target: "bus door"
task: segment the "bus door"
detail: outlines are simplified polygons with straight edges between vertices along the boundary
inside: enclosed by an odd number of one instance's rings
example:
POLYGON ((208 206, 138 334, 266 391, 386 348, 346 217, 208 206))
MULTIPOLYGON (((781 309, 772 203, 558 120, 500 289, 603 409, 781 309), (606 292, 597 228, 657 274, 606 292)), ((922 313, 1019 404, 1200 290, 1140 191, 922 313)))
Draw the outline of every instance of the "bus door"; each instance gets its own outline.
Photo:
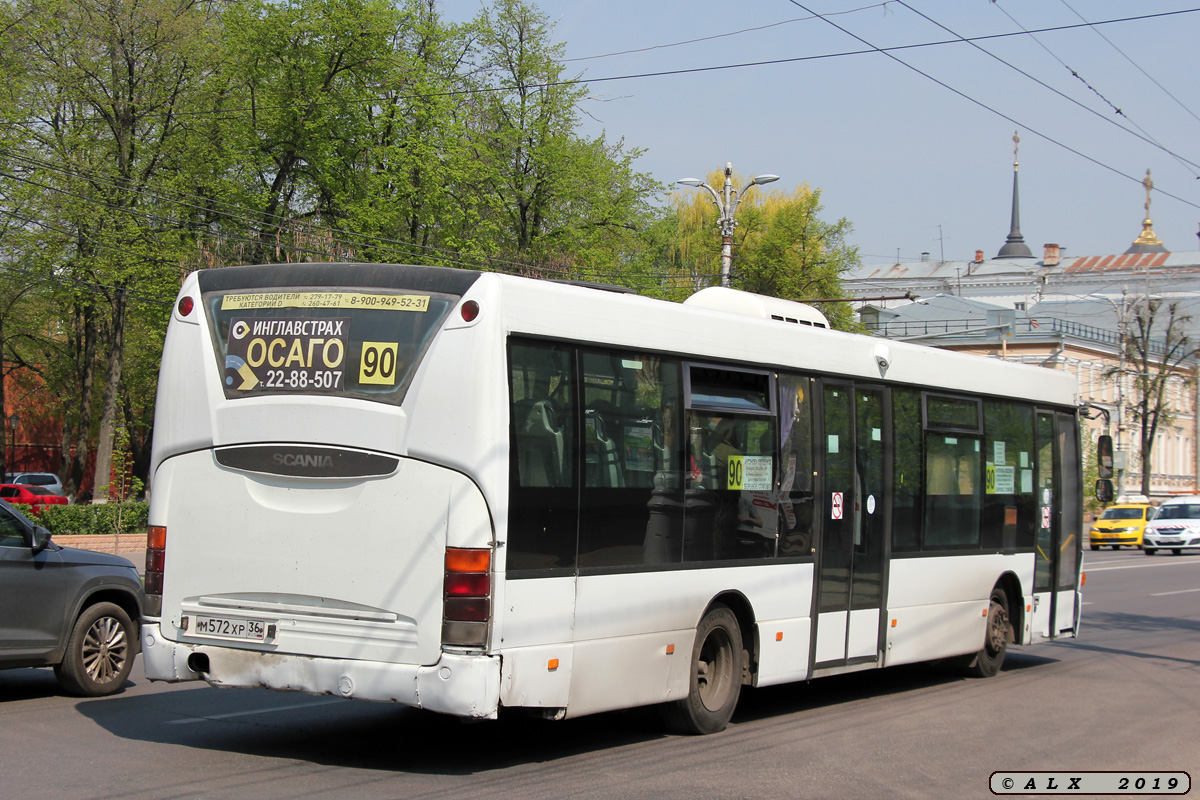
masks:
POLYGON ((1060 634, 1074 631, 1077 619, 1076 592, 1082 557, 1080 538, 1082 531, 1080 458, 1078 424, 1074 414, 1039 410, 1037 419, 1038 475, 1037 495, 1039 510, 1035 563, 1035 586, 1034 633, 1036 637, 1055 638, 1060 634))
POLYGON ((813 670, 879 660, 885 573, 885 548, 889 539, 891 496, 888 393, 884 389, 827 382, 823 386, 824 517, 820 530, 816 587, 816 611, 812 659, 813 670))

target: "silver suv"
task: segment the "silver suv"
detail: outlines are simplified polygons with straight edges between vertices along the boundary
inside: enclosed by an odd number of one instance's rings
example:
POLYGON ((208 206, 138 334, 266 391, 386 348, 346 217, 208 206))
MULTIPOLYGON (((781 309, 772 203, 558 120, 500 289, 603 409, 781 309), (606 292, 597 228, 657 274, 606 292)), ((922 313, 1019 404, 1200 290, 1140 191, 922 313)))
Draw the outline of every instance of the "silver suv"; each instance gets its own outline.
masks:
POLYGON ((60 496, 64 495, 64 487, 56 474, 47 472, 19 472, 14 474, 12 480, 5 482, 21 485, 32 485, 42 487, 60 496))
POLYGON ((129 676, 139 645, 139 625, 144 596, 141 582, 133 563, 121 557, 54 545, 47 530, 36 525, 0 499, 0 668, 52 666, 60 684, 69 694, 100 697, 120 690, 129 676))

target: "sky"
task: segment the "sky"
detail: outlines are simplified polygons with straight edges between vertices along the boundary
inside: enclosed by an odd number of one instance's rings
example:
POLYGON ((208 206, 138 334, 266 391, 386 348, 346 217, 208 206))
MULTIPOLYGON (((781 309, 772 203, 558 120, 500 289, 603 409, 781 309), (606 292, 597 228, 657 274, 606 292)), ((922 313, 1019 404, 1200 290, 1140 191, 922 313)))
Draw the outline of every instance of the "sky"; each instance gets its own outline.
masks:
MULTIPOLYGON (((705 175, 729 162, 743 176, 776 173, 784 190, 805 183, 821 192, 825 220, 848 219, 864 264, 916 260, 926 251, 933 260, 970 260, 978 248, 993 258, 1010 232, 1015 132, 1019 134, 1020 228, 1027 244, 1040 257, 1043 243, 1058 243, 1067 257, 1122 253, 1140 233, 1146 195, 1142 182, 1150 168, 1153 229, 1171 252, 1200 250, 1200 46, 1200 0, 844 0, 535 0, 554 26, 554 38, 565 46, 566 74, 589 80, 589 96, 581 105, 582 135, 616 138, 645 151, 635 166, 663 183, 705 175), (966 43, 960 39, 1015 34, 966 43)), ((442 0, 448 19, 466 19, 479 9, 465 0, 442 0)))

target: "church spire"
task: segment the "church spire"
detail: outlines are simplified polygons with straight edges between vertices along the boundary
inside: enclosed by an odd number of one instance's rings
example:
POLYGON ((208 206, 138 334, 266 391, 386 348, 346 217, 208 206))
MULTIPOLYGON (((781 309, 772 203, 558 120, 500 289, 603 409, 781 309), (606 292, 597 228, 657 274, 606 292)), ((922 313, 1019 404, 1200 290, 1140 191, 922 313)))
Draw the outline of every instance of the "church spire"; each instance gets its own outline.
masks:
POLYGON ((1013 140, 1014 144, 1014 163, 1013 190, 1011 220, 1011 227, 1006 241, 997 254, 997 259, 1032 258, 1033 254, 1025 242, 1019 228, 1018 156, 1019 140, 1018 132, 1014 132, 1013 140))
POLYGON ((1153 231, 1153 223, 1150 217, 1151 192, 1154 187, 1150 170, 1147 168, 1146 175, 1142 182, 1146 192, 1145 209, 1145 217, 1142 224, 1143 228, 1141 233, 1125 253, 1126 254, 1153 253, 1162 253, 1169 252, 1153 231))

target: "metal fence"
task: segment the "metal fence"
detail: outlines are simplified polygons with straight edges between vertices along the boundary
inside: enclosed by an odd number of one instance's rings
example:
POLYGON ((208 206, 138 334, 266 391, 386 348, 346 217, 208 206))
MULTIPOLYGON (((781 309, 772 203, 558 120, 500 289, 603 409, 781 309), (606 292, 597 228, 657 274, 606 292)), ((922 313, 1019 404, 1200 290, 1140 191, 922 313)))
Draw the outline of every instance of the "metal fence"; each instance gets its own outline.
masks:
MULTIPOLYGON (((1119 347, 1122 338, 1119 332, 1073 321, 1054 318, 1022 318, 1013 320, 1009 326, 998 326, 994 320, 972 319, 912 321, 891 321, 865 325, 867 330, 880 337, 892 339, 916 339, 942 337, 957 335, 964 338, 988 338, 1009 330, 1014 337, 1057 335, 1119 347)), ((1166 352, 1165 342, 1152 341, 1150 348, 1152 354, 1161 355, 1166 352)))

